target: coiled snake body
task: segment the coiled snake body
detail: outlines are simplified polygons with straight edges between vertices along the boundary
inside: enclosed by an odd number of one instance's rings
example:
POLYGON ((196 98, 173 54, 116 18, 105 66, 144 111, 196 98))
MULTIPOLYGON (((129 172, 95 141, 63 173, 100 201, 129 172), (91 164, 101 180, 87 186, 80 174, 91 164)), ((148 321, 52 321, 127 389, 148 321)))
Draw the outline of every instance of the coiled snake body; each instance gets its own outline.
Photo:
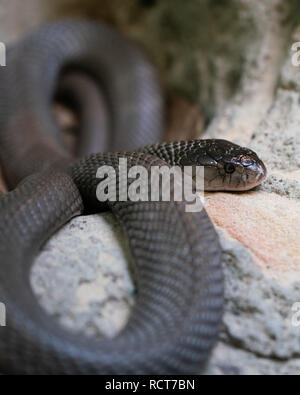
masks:
POLYGON ((0 372, 28 374, 51 373, 81 374, 94 373, 129 374, 198 373, 204 365, 217 338, 223 310, 223 281, 219 242, 212 224, 204 209, 199 213, 186 213, 184 202, 113 202, 107 204, 124 226, 137 272, 138 298, 128 324, 115 339, 90 340, 63 330, 38 306, 29 283, 29 270, 35 255, 45 241, 60 227, 73 217, 84 212, 95 212, 105 208, 96 200, 96 171, 102 165, 112 165, 118 172, 118 158, 127 158, 128 166, 143 165, 148 169, 165 163, 182 165, 199 164, 207 167, 206 189, 248 189, 260 183, 265 173, 263 165, 253 152, 222 140, 210 140, 150 145, 142 150, 137 148, 161 141, 163 110, 160 88, 153 69, 133 44, 105 25, 76 20, 49 24, 28 37, 8 51, 7 66, 0 69, 1 94, 0 99, 0 155, 7 181, 12 191, 0 198, 0 302, 5 303, 7 311, 7 326, 0 329, 0 372), (58 80, 65 81, 67 96, 71 97, 81 111, 82 130, 90 136, 100 126, 90 121, 92 116, 109 126, 113 137, 107 135, 101 147, 95 146, 95 139, 87 146, 86 153, 111 150, 108 154, 94 154, 77 163, 60 143, 59 129, 50 110, 50 105, 58 86, 58 80), (68 75, 71 71, 88 75, 101 89, 92 91, 88 83, 68 88, 68 75), (102 110, 92 107, 103 102, 102 110), (111 116, 107 119, 106 106, 111 116))

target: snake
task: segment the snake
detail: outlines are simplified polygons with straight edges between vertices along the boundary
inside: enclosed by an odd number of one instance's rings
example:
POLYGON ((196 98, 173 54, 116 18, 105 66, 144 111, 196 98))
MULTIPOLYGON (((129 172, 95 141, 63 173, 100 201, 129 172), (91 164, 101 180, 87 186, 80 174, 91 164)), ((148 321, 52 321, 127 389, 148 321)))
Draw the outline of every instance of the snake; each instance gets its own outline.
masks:
POLYGON ((186 211, 186 201, 121 201, 100 202, 96 193, 99 181, 95 174, 101 166, 112 166, 119 178, 119 159, 126 158, 129 167, 140 165, 149 170, 154 166, 205 166, 205 189, 212 191, 244 191, 259 186, 266 174, 266 168, 255 152, 225 140, 211 139, 174 142, 163 142, 164 102, 161 79, 145 52, 140 46, 104 23, 75 19, 67 19, 49 23, 28 34, 8 49, 6 67, 0 68, 0 157, 9 192, 0 197, 0 301, 6 305, 7 325, 0 328, 0 373, 6 374, 196 374, 204 372, 220 331, 224 307, 224 283, 220 242, 214 226, 205 209, 197 213, 186 211), (30 269, 39 250, 52 235, 76 215, 97 213, 104 210, 111 210, 123 227, 133 261, 137 287, 136 301, 127 324, 114 338, 89 338, 65 329, 41 307, 30 286, 30 269), (74 152, 68 150, 62 136, 61 129, 54 115, 52 103, 56 97, 68 99, 79 115, 79 140, 85 148, 74 152))

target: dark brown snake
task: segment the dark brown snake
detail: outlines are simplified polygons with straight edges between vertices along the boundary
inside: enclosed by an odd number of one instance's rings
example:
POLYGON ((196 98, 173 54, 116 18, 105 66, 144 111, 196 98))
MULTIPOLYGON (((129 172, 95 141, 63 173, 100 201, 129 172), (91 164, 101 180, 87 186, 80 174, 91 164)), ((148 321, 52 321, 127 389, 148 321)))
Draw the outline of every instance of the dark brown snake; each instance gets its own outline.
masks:
POLYGON ((7 56, 7 67, 0 67, 0 157, 11 192, 0 197, 0 301, 7 306, 7 327, 0 327, 0 372, 8 374, 135 374, 200 373, 206 363, 219 332, 223 308, 223 279, 219 241, 211 221, 204 210, 198 213, 186 213, 186 202, 116 202, 101 204, 96 198, 97 179, 96 172, 101 165, 112 165, 118 172, 118 158, 127 158, 129 167, 138 164, 150 169, 154 165, 202 165, 206 166, 206 189, 219 190, 246 190, 258 185, 265 176, 265 168, 254 152, 223 140, 205 140, 149 145, 160 141, 162 137, 163 105, 159 84, 154 70, 135 45, 105 25, 76 20, 48 24, 27 37, 9 50, 7 56), (115 339, 90 339, 67 332, 44 312, 35 299, 29 283, 30 266, 43 243, 58 229, 73 217, 82 213, 96 212, 108 208, 115 214, 125 229, 135 266, 138 290, 137 301, 127 325, 115 339), (60 130, 51 111, 51 105, 60 81, 60 96, 69 98, 78 111, 82 130, 89 140, 81 153, 93 153, 88 158, 76 162, 61 143, 60 130), (104 154, 93 154, 98 151, 113 152, 104 154))

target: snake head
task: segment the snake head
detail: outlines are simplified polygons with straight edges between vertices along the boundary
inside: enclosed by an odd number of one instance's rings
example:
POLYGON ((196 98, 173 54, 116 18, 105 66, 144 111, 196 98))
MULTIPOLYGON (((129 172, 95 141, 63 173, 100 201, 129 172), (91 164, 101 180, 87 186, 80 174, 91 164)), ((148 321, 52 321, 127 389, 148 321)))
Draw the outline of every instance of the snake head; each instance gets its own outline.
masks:
POLYGON ((184 165, 191 165, 204 166, 204 186, 206 191, 244 191, 252 189, 261 184, 266 177, 267 173, 267 169, 262 161, 255 152, 247 148, 237 145, 225 140, 214 139, 208 140, 200 140, 194 144, 191 150, 182 163, 184 165))

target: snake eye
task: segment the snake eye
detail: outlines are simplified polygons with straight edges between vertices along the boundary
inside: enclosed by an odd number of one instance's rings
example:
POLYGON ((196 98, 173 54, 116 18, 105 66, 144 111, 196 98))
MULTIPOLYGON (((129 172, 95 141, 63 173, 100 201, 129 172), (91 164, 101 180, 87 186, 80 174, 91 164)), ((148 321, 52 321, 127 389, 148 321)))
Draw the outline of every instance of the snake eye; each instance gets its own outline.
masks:
POLYGON ((235 166, 232 164, 231 163, 227 163, 226 165, 225 163, 224 169, 227 174, 233 174, 235 171, 235 166))

